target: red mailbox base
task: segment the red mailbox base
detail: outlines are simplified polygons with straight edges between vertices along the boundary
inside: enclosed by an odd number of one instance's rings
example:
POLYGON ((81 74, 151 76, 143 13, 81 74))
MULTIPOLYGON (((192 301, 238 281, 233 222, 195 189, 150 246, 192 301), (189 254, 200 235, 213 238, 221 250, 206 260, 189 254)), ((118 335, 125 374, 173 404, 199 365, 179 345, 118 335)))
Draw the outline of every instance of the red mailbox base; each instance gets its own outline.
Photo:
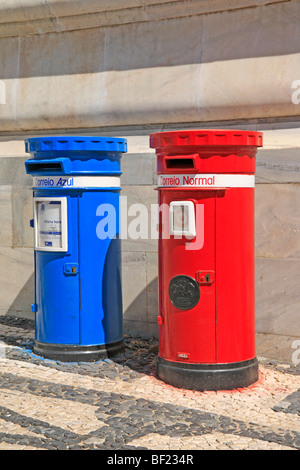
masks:
POLYGON ((169 384, 178 388, 201 391, 231 390, 246 387, 252 384, 258 380, 258 362, 256 357, 253 359, 234 363, 222 364, 188 364, 168 361, 158 357, 157 366, 157 374, 160 379, 169 384))

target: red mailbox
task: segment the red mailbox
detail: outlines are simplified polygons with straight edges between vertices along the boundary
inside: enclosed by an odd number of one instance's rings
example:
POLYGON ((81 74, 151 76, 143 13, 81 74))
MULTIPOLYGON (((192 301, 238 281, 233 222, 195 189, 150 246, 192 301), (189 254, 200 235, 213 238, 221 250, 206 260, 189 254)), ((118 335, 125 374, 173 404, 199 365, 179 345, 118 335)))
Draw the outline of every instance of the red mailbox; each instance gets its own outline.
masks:
POLYGON ((156 149, 157 159, 159 205, 160 209, 159 228, 159 351, 157 368, 158 378, 177 387, 198 390, 228 390, 247 386, 258 380, 258 364, 255 351, 254 249, 254 205, 255 159, 257 148, 262 146, 262 133, 236 130, 193 130, 156 133, 150 136, 150 147, 156 149))

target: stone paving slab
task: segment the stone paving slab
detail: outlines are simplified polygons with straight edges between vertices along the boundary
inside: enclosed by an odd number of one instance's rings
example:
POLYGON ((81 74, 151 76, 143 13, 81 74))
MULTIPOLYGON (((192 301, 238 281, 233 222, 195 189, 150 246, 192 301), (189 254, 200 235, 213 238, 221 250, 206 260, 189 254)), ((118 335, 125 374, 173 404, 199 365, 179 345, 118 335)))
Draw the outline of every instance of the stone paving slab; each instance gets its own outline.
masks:
POLYGON ((144 340, 140 338, 125 337, 126 348, 124 353, 113 358, 91 363, 65 363, 44 359, 33 354, 34 324, 31 320, 1 316, 0 321, 0 395, 0 450, 76 450, 170 450, 300 450, 300 368, 286 362, 259 358, 260 376, 258 382, 247 388, 233 391, 203 392, 183 390, 165 384, 156 378, 157 342, 155 338, 144 340))

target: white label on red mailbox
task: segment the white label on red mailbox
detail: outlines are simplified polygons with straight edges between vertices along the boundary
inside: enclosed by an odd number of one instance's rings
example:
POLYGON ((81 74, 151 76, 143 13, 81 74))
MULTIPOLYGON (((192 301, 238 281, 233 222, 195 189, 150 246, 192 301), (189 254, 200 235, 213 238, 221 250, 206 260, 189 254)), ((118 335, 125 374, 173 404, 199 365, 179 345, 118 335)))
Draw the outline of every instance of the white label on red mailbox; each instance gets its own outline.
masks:
POLYGON ((178 359, 182 359, 189 360, 190 356, 190 353, 183 352, 179 352, 177 353, 178 359))
POLYGON ((162 175, 158 175, 158 187, 174 187, 217 188, 224 188, 228 187, 233 188, 253 188, 255 185, 255 175, 226 174, 164 174, 162 175))

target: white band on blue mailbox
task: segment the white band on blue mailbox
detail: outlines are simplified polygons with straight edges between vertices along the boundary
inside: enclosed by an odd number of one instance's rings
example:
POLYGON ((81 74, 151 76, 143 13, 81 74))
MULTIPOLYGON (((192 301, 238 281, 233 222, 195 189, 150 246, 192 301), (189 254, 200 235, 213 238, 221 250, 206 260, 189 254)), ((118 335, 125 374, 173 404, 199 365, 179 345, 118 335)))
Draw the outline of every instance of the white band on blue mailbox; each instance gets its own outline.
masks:
POLYGON ((38 176, 34 177, 33 184, 34 188, 120 188, 120 176, 72 176, 64 175, 62 176, 38 176))

